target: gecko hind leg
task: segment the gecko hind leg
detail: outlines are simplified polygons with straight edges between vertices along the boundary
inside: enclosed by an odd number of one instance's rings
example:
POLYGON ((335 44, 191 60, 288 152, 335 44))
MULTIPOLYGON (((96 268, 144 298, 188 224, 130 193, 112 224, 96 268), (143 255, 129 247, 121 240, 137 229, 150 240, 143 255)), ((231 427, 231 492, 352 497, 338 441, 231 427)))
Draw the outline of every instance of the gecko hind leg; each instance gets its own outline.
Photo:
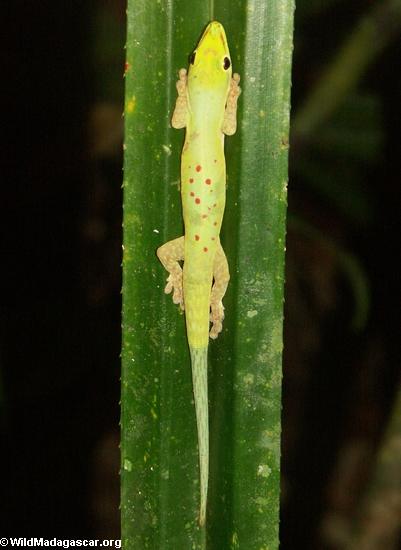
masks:
POLYGON ((181 309, 184 310, 184 302, 182 276, 182 269, 180 263, 184 258, 184 238, 183 236, 166 243, 157 249, 157 255, 162 264, 169 273, 166 286, 164 292, 169 295, 173 290, 173 301, 175 304, 179 304, 181 309))
POLYGON ((211 293, 211 301, 210 305, 211 311, 210 316, 210 320, 213 324, 209 334, 212 339, 216 339, 222 330, 222 325, 224 317, 224 308, 222 301, 226 291, 230 277, 227 259, 221 244, 219 244, 214 261, 213 272, 214 282, 211 293))

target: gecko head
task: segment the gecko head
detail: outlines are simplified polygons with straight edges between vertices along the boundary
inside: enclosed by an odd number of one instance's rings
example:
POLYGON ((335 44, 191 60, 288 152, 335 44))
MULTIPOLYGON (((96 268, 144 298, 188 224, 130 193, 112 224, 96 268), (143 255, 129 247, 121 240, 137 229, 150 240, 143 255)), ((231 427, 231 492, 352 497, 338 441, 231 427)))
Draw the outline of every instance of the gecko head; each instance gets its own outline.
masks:
POLYGON ((219 90, 226 98, 229 88, 232 74, 231 59, 225 32, 223 27, 218 21, 212 21, 206 28, 202 35, 196 48, 189 57, 188 85, 190 95, 192 87, 197 88, 219 90))

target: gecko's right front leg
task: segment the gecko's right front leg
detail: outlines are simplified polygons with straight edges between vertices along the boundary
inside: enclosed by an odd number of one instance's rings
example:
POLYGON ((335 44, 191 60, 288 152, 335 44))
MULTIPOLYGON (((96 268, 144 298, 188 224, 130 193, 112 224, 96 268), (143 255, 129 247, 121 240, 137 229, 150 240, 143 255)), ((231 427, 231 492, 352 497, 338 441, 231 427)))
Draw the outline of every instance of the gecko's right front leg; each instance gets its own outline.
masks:
POLYGON ((188 108, 187 103, 187 70, 183 67, 179 72, 179 79, 176 84, 177 92, 177 98, 175 107, 172 118, 172 127, 178 129, 185 128, 187 123, 188 108))
POLYGON ((182 237, 172 240, 159 247, 157 251, 157 256, 165 268, 169 272, 169 276, 167 279, 167 284, 165 288, 165 293, 168 294, 173 291, 173 302, 180 305, 181 309, 184 310, 184 305, 182 268, 179 262, 184 259, 184 235, 182 237))

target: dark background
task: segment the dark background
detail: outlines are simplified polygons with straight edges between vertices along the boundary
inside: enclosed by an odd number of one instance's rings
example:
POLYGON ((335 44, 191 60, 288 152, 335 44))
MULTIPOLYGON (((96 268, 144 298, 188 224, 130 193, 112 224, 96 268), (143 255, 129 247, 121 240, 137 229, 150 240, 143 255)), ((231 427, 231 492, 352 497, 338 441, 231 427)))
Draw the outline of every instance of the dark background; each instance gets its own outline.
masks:
MULTIPOLYGON (((125 3, 120 0, 41 2, 13 0, 2 11, 2 200, 1 256, 3 276, 0 325, 2 472, 2 522, 7 536, 82 537, 117 538, 119 531, 118 506, 118 451, 121 253, 123 94, 125 3)), ((312 136, 291 136, 284 370, 282 549, 342 548, 374 469, 376 457, 400 383, 399 358, 399 209, 401 90, 399 33, 371 63, 353 90, 320 129, 312 136), (350 275, 349 264, 357 265, 357 277, 350 275)), ((292 111, 294 118, 341 45, 374 2, 308 0, 298 7, 296 16, 292 111)))

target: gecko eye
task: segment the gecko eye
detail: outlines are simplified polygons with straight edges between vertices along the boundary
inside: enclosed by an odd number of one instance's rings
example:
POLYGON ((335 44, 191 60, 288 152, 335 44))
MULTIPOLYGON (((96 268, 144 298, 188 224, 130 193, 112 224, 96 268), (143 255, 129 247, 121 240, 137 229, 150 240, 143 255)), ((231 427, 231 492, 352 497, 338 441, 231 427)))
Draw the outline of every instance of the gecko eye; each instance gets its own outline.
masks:
POLYGON ((189 62, 192 66, 193 65, 195 60, 196 54, 195 50, 189 57, 189 62))
POLYGON ((229 58, 225 56, 223 64, 224 70, 228 70, 231 65, 231 62, 229 58))

